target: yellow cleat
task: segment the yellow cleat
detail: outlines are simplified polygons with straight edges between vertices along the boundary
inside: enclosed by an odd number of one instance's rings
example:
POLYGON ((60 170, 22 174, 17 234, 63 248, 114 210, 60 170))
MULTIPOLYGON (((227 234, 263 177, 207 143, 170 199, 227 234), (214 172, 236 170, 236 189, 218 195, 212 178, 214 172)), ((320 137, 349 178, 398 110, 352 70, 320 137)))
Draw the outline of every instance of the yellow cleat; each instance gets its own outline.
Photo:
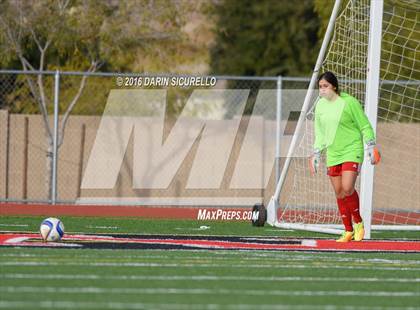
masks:
POLYGON ((363 222, 359 222, 361 223, 354 224, 354 241, 362 241, 364 237, 364 227, 363 222))
POLYGON ((344 231, 340 238, 335 241, 338 242, 348 242, 352 240, 353 236, 353 232, 345 231, 344 231))

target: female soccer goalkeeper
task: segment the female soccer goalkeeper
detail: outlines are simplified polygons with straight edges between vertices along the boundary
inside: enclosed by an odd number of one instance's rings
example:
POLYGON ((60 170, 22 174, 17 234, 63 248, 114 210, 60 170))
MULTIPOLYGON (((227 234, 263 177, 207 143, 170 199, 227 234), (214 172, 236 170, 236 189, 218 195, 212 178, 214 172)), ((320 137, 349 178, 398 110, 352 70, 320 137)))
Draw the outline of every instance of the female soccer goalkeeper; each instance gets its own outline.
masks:
POLYGON ((361 241, 364 236, 364 229, 359 210, 359 196, 355 189, 355 184, 364 156, 364 149, 363 142, 365 142, 367 151, 371 164, 376 165, 380 160, 380 154, 376 146, 374 131, 361 106, 357 99, 344 92, 340 92, 337 77, 331 72, 325 72, 318 79, 320 98, 315 109, 315 135, 314 152, 310 159, 310 167, 313 174, 318 170, 322 151, 326 149, 326 158, 327 172, 335 192, 339 211, 345 228, 344 232, 337 242, 361 241), (354 223, 354 230, 353 232, 352 218, 354 223))

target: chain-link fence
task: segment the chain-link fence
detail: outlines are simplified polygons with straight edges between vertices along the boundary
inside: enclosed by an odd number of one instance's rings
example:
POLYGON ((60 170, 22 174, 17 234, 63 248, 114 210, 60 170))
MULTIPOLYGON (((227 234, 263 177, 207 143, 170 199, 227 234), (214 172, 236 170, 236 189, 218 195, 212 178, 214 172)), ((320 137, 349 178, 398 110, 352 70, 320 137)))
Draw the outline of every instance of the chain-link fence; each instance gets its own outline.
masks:
POLYGON ((53 122, 51 115, 54 97, 53 95, 54 75, 43 75, 41 79, 37 75, 10 73, 5 72, 0 75, 0 137, 3 146, 0 151, 1 165, 1 170, 0 190, 2 199, 14 201, 23 201, 27 200, 38 201, 47 201, 49 196, 48 190, 51 186, 50 170, 48 164, 53 158, 52 149, 49 147, 53 122), (40 104, 42 100, 45 104, 46 111, 40 104))
POLYGON ((287 121, 280 127, 280 119, 290 121, 299 116, 291 110, 299 111, 299 107, 280 110, 288 90, 305 89, 309 83, 308 79, 277 77, 232 77, 228 76, 198 77, 193 76, 66 72, 38 72, 0 71, 0 140, 3 146, 0 151, 0 201, 79 202, 203 205, 249 205, 271 195, 274 181, 279 169, 280 143, 287 121))

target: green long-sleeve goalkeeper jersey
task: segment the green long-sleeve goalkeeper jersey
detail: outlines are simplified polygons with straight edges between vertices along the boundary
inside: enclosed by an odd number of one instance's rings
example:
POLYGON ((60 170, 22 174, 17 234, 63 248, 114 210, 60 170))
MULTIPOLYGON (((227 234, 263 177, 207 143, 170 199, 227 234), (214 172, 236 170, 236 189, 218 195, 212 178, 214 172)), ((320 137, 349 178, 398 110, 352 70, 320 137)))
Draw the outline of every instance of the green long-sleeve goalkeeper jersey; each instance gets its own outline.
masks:
POLYGON ((315 109, 315 138, 314 149, 322 150, 326 149, 327 155, 327 165, 328 167, 340 164, 344 162, 352 162, 363 163, 364 151, 363 140, 367 142, 375 139, 375 135, 371 125, 358 100, 346 93, 341 92, 340 96, 333 102, 322 97, 318 102, 315 109))

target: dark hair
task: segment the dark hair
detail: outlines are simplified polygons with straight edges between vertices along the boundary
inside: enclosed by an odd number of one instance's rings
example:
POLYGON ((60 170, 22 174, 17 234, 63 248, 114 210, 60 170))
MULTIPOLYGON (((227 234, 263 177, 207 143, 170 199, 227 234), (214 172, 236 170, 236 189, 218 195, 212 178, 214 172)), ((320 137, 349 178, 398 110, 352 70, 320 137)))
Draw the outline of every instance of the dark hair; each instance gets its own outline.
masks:
POLYGON ((340 94, 338 83, 338 80, 334 73, 330 72, 331 71, 326 71, 319 76, 318 81, 318 85, 321 80, 325 80, 329 83, 335 87, 335 89, 334 89, 337 94, 340 94))

